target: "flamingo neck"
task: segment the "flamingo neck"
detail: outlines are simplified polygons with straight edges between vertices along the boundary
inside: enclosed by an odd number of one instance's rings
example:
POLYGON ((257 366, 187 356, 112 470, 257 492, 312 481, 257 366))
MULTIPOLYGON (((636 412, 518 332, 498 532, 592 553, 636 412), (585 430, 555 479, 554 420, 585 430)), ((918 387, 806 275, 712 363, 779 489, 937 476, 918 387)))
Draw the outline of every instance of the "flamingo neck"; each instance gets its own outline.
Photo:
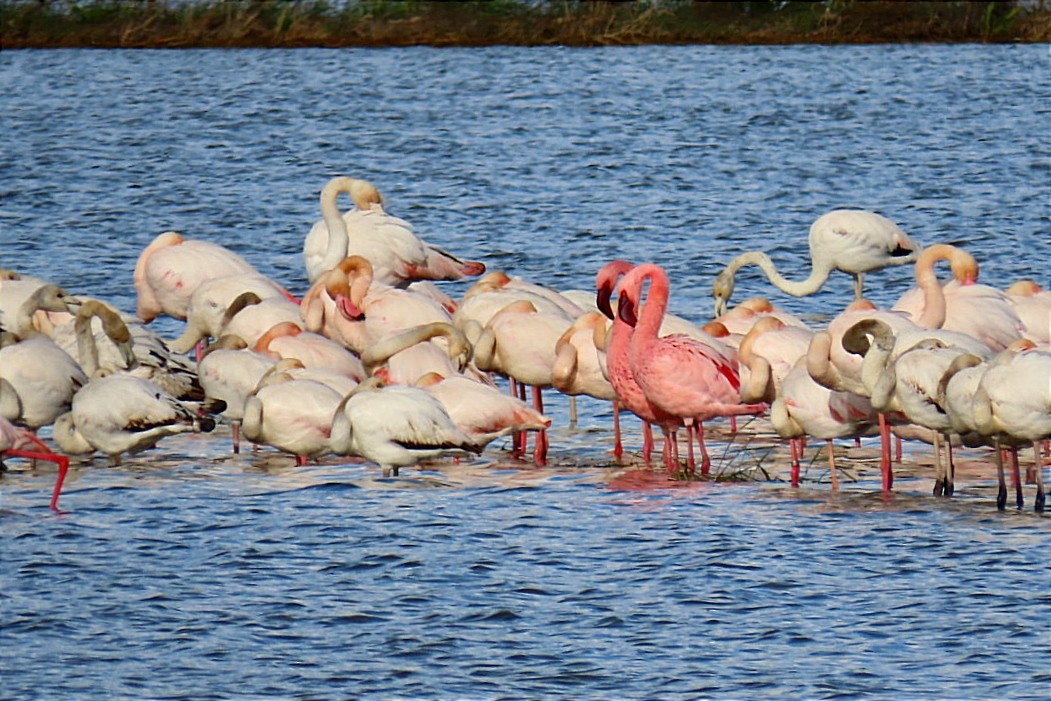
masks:
POLYGON ((335 267, 346 257, 349 244, 349 236, 346 224, 338 207, 338 195, 342 192, 351 194, 353 186, 352 179, 345 177, 339 177, 331 180, 322 190, 320 200, 322 216, 328 232, 325 251, 321 261, 321 270, 330 270, 335 267))
POLYGON ((652 264, 645 264, 639 267, 640 284, 639 295, 641 300, 641 289, 646 280, 651 281, 645 303, 641 304, 633 338, 640 338, 648 341, 657 339, 667 306, 669 293, 669 284, 666 275, 663 270, 652 264))
POLYGON ((812 294, 820 289, 827 280, 831 272, 832 268, 825 263, 813 260, 810 274, 806 279, 798 282, 786 279, 777 271, 773 262, 766 253, 756 251, 741 254, 732 260, 726 269, 731 276, 735 275, 737 270, 748 265, 757 265, 766 275, 771 283, 783 292, 795 296, 800 297, 812 294))

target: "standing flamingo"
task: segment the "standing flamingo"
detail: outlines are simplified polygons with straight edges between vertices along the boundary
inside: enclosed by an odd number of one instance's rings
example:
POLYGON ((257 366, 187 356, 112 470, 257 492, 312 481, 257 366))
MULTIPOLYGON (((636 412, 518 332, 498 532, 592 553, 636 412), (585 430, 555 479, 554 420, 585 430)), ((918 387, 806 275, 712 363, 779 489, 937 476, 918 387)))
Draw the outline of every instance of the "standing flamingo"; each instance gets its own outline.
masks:
POLYGON ((312 284, 325 272, 332 269, 348 255, 362 255, 375 267, 376 279, 390 285, 402 287, 415 280, 454 280, 485 272, 484 264, 472 261, 463 261, 449 253, 420 239, 408 223, 385 212, 379 191, 368 181, 340 176, 330 180, 321 191, 320 202, 323 219, 314 224, 304 243, 303 256, 309 279, 312 284), (339 211, 337 199, 340 193, 349 194, 356 208, 342 216, 339 211))
POLYGON ((687 421, 688 437, 692 428, 697 429, 702 451, 702 474, 708 474, 710 460, 703 443, 703 421, 719 416, 730 416, 762 413, 767 407, 765 403, 741 404, 739 398, 740 382, 737 369, 710 346, 680 334, 660 338, 659 329, 668 302, 669 284, 665 271, 655 264, 647 263, 634 268, 623 277, 621 294, 622 302, 617 314, 635 328, 630 347, 630 364, 636 380, 650 401, 665 411, 687 421), (650 286, 646 302, 642 303, 643 286, 648 279, 650 286), (623 304, 624 298, 630 302, 630 307, 623 304), (634 311, 640 309, 637 318, 634 311))
POLYGON ((241 256, 224 247, 207 241, 189 240, 176 232, 166 232, 157 236, 139 255, 133 275, 138 296, 137 315, 147 324, 162 313, 184 321, 192 293, 203 283, 216 278, 244 274, 259 274, 257 270, 241 256))
POLYGON ((894 222, 878 214, 861 210, 834 210, 819 217, 810 228, 809 244, 812 267, 810 275, 803 281, 796 282, 785 279, 776 269, 768 255, 759 251, 743 253, 732 260, 717 278, 713 286, 716 317, 726 313, 726 304, 734 289, 734 278, 738 269, 747 265, 758 265, 777 288, 793 296, 805 296, 817 292, 827 280, 832 270, 847 272, 854 277, 855 299, 861 299, 864 273, 884 268, 914 262, 920 248, 894 222))

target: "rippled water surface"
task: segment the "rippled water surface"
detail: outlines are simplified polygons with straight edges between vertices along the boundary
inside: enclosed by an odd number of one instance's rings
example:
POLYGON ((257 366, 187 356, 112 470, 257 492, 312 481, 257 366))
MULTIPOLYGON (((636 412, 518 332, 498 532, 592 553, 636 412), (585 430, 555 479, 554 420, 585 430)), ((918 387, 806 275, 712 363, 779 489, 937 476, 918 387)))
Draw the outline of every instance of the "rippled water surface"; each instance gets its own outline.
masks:
MULTIPOLYGON (((0 481, 0 698, 536 698, 837 697, 1046 698, 1051 687, 1051 526, 1028 510, 996 513, 987 454, 969 455, 955 499, 933 499, 926 449, 910 445, 894 496, 880 496, 872 445, 845 446, 846 488, 831 495, 822 461, 812 462, 798 491, 784 485, 785 458, 754 425, 736 439, 715 435, 716 471, 738 480, 677 484, 637 464, 611 465, 607 407, 582 401, 580 426, 569 428, 565 400, 551 396, 552 457, 545 469, 510 459, 499 441, 474 463, 443 463, 384 480, 373 465, 328 459, 301 469, 273 451, 229 457, 228 432, 171 439, 114 469, 99 459, 72 469, 62 516, 46 510, 53 473, 19 464, 0 481)), ((613 256, 662 261, 672 278, 672 310, 699 321, 710 316, 712 276, 738 251, 765 248, 791 278, 806 275, 806 228, 822 212, 847 205, 889 215, 920 241, 965 245, 982 262, 982 281, 1002 286, 1025 276, 1051 284, 1051 71, 1046 46, 837 47, 263 51, 5 51, 0 56, 0 268, 14 268, 135 309, 131 273, 139 250, 168 228, 227 245, 297 293, 307 288, 299 253, 324 181, 338 173, 369 177, 426 238, 465 256, 557 288, 591 288, 596 269, 613 256)), ((836 313, 851 297, 850 278, 835 275, 820 294, 800 300, 774 293, 757 272, 739 275, 737 298, 761 293, 815 320, 836 313)), ((868 297, 888 305, 908 287, 911 270, 894 268, 869 277, 868 297)), ((178 335, 179 322, 158 320, 161 333, 178 335)), ((628 424, 630 449, 638 450, 637 425, 628 424)))

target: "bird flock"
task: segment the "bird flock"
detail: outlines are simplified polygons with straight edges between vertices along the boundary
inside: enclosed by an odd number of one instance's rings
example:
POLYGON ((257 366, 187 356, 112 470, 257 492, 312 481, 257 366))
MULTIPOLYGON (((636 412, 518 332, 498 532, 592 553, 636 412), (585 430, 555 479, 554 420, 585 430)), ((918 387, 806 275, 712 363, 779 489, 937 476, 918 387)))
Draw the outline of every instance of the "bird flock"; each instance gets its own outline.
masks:
POLYGON ((125 314, 111 304, 11 270, 0 271, 0 456, 54 461, 59 470, 50 506, 56 510, 70 455, 104 453, 115 463, 176 433, 213 431, 218 421, 231 425, 232 452, 240 452, 242 439, 293 455, 299 464, 327 455, 354 456, 378 464, 386 476, 428 459, 481 453, 495 439, 511 435, 511 453, 545 463, 551 419, 544 414, 543 389, 612 402, 614 457, 623 457, 619 412, 626 410, 643 421, 642 458, 649 464, 655 451, 654 426, 662 433, 660 465, 674 476, 711 474, 704 422, 760 416, 790 445, 792 486, 796 487, 807 438, 826 442, 832 488, 838 489, 833 440, 880 435, 882 489, 892 489, 894 436, 934 445, 936 496, 954 494, 954 446, 987 447, 998 474, 998 508, 1007 505, 1006 470, 1010 468, 1019 508, 1024 504, 1018 448, 1031 447, 1035 458, 1024 479, 1036 485, 1034 509, 1044 511, 1043 471, 1051 427, 1051 292, 1026 279, 1003 291, 978 283, 978 262, 964 249, 941 243, 922 248, 884 216, 860 210, 836 210, 819 217, 809 230, 811 273, 798 283, 785 278, 762 251, 737 255, 713 282, 714 319, 700 325, 667 312, 672 283, 659 263, 612 260, 595 273, 595 290, 561 292, 460 258, 420 238, 409 223, 386 212, 380 192, 366 180, 337 176, 320 191, 321 218, 307 233, 302 254, 310 289, 299 299, 239 255, 217 244, 162 232, 141 252, 132 275, 137 294, 136 316, 125 314), (836 269, 854 276, 855 300, 822 328, 813 328, 759 296, 729 307, 737 270, 757 264, 775 287, 796 297, 815 293, 836 269), (864 276, 891 265, 914 265, 915 283, 891 309, 880 309, 863 297, 864 276), (186 322, 180 337, 166 341, 147 325, 163 314, 186 322), (476 278, 460 299, 451 298, 437 282, 476 278), (54 448, 36 433, 50 425, 54 448), (341 213, 339 195, 348 195, 353 207, 341 213), (940 281, 936 267, 947 262, 950 277, 940 281))

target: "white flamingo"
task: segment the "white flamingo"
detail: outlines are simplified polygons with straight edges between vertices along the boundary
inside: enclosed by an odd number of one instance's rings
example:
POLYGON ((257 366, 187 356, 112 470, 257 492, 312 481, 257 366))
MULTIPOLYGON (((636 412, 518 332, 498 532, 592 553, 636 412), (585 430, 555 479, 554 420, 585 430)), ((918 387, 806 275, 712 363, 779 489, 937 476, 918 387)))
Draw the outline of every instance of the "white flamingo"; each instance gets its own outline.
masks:
POLYGON ((385 476, 397 476, 400 468, 414 465, 423 460, 464 452, 480 454, 484 447, 458 427, 437 398, 423 389, 405 386, 384 386, 378 378, 371 378, 360 385, 341 402, 332 421, 331 442, 336 453, 363 457, 380 465, 385 476))
POLYGON ((834 269, 846 272, 854 277, 855 299, 861 299, 864 274, 890 266, 914 262, 920 249, 894 222, 878 214, 861 210, 835 210, 819 217, 810 228, 809 244, 812 269, 806 280, 796 282, 785 279, 775 268, 769 256, 758 251, 744 253, 733 259, 716 279, 713 288, 716 317, 726 313, 726 304, 732 294, 737 270, 746 265, 758 265, 777 288, 793 296, 804 296, 818 292, 834 269))
POLYGON ((322 189, 320 200, 323 220, 314 224, 305 240, 303 253, 309 281, 313 283, 349 255, 360 255, 372 262, 377 280, 393 286, 403 286, 414 280, 454 280, 484 272, 484 264, 471 261, 463 261, 443 250, 420 239, 408 223, 385 212, 382 206, 382 199, 377 189, 368 181, 340 176, 332 179, 322 189), (354 209, 341 216, 336 199, 341 193, 348 194, 355 205, 354 209))

